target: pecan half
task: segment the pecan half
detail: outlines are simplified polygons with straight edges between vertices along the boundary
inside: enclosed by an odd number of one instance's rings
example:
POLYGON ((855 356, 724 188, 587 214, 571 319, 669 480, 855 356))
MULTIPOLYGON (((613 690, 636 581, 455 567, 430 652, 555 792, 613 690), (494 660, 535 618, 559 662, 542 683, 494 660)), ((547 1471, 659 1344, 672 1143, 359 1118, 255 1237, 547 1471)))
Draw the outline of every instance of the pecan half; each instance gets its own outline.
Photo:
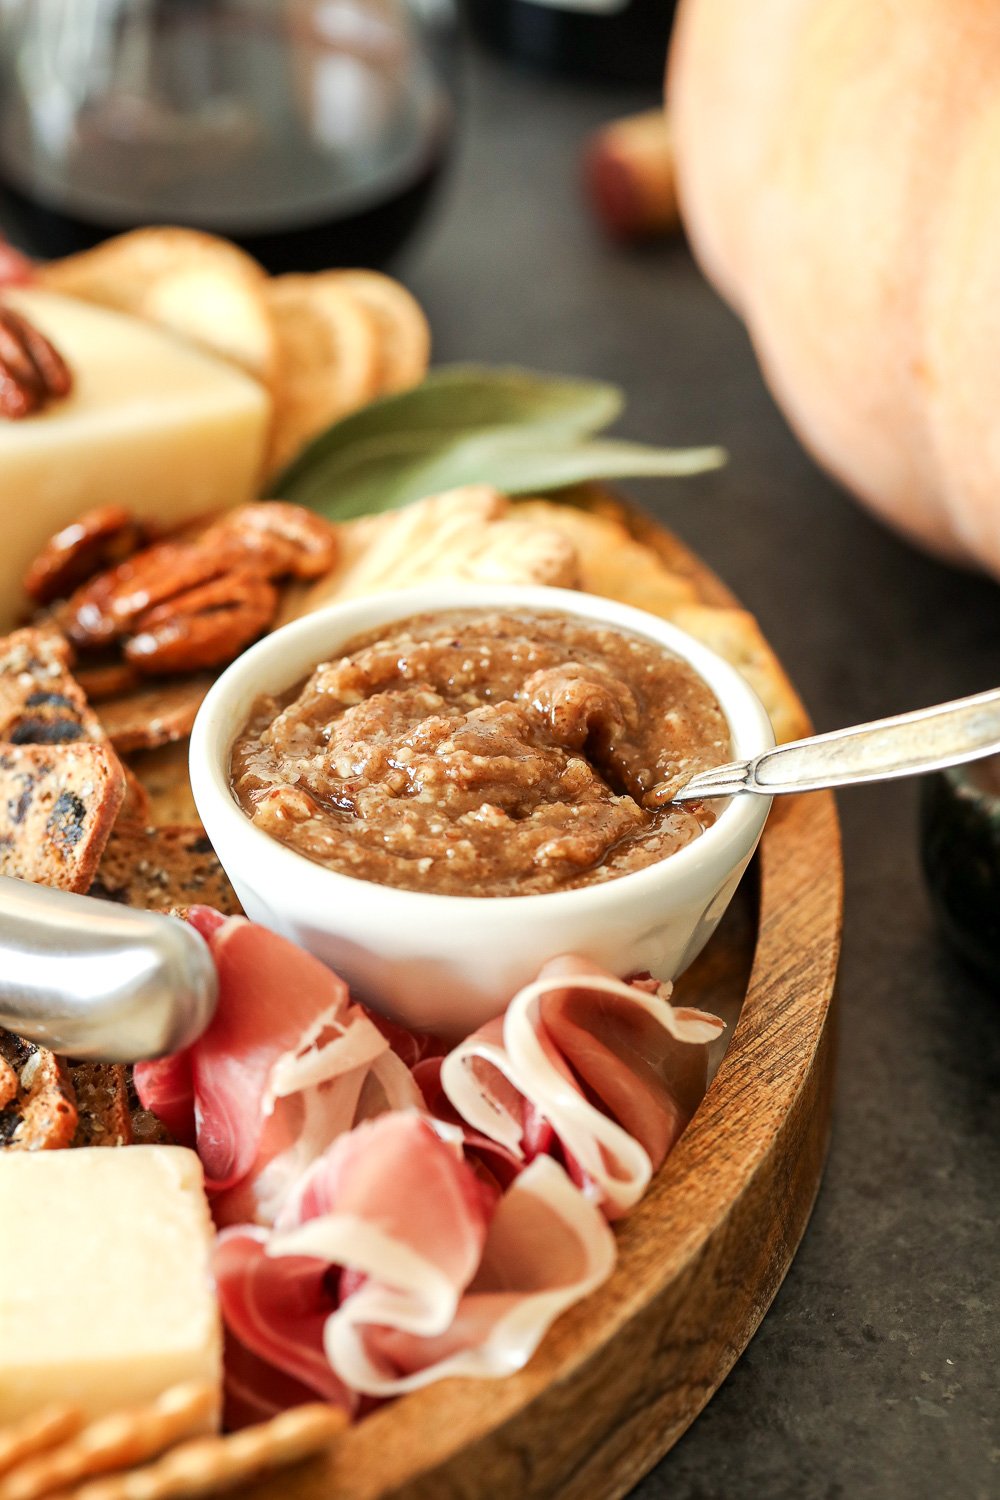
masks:
POLYGON ((337 535, 333 526, 321 517, 301 506, 281 501, 262 501, 239 506, 225 514, 201 536, 201 545, 226 549, 238 554, 240 563, 263 572, 270 578, 293 576, 300 579, 312 579, 323 575, 333 566, 338 548, 337 535))
POLYGON ((222 575, 230 564, 230 558, 220 549, 210 549, 195 544, 164 541, 135 554, 115 567, 94 577, 73 594, 59 614, 59 623, 77 645, 84 647, 103 645, 129 633, 140 617, 158 605, 222 575))
POLYGON ((49 340, 28 320, 8 306, 0 306, 0 416, 12 420, 25 417, 39 410, 50 401, 67 395, 72 387, 72 375, 64 360, 49 340))
POLYGON ((169 674, 199 670, 227 663, 268 626, 277 610, 278 596, 272 585, 256 572, 236 570, 196 586, 153 607, 135 621, 136 632, 124 645, 125 658, 145 674, 169 674))
POLYGON ((144 538, 137 519, 122 507, 107 505, 91 509, 50 538, 29 567, 23 579, 24 592, 37 603, 44 604, 66 597, 97 572, 118 564, 135 552, 144 538))

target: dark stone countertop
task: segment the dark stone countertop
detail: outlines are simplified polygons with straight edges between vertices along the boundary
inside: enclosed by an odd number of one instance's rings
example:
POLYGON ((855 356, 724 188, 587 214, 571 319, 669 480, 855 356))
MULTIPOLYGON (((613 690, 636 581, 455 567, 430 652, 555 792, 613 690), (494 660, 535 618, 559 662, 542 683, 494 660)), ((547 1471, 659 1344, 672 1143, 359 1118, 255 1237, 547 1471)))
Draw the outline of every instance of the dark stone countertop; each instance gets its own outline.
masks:
MULTIPOLYGON (((787 1280, 748 1351, 692 1429, 635 1492, 643 1500, 847 1500, 983 1499, 1000 1494, 1000 1235, 1000 998, 969 977, 943 946, 932 922, 918 861, 914 783, 842 795, 847 920, 841 965, 839 1082, 831 1156, 815 1213, 787 1280)), ((590 126, 654 101, 649 93, 561 84, 477 55, 467 77, 465 124, 456 166, 430 223, 398 268, 426 304, 436 334, 436 358, 511 361, 616 380, 628 393, 625 435, 680 444, 720 441, 731 451, 729 468, 692 481, 635 484, 633 493, 709 561, 760 619, 821 730, 991 687, 1000 680, 1000 592, 994 584, 939 566, 883 530, 810 463, 789 433, 760 380, 745 334, 702 279, 681 243, 635 253, 606 245, 581 207, 577 183, 578 145, 590 126)))

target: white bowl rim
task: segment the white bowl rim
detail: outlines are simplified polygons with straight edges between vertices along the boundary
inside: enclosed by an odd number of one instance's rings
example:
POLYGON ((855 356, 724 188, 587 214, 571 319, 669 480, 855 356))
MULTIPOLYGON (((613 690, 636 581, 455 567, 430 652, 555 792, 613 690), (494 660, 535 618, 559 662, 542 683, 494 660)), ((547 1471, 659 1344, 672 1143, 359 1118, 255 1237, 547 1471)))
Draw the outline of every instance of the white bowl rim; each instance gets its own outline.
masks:
POLYGON ((760 796, 732 796, 710 828, 664 859, 610 880, 567 890, 502 896, 465 896, 397 887, 344 874, 312 860, 254 825, 233 796, 228 776, 232 745, 246 718, 232 724, 232 701, 290 687, 336 651, 294 651, 326 633, 341 644, 369 630, 417 615, 464 609, 558 612, 588 621, 617 626, 666 647, 691 665, 713 691, 730 727, 733 759, 748 759, 775 745, 771 719, 751 686, 730 663, 681 628, 641 609, 583 591, 539 585, 432 583, 333 603, 280 627, 241 654, 216 680, 199 709, 190 740, 189 771, 195 801, 205 827, 219 817, 249 863, 268 858, 291 879, 327 888, 328 898, 367 895, 398 911, 417 902, 426 912, 430 903, 446 901, 452 910, 528 913, 543 910, 554 915, 570 903, 580 907, 629 902, 666 883, 680 884, 700 866, 719 860, 728 844, 733 851, 727 862, 735 868, 760 834, 771 800, 760 796), (267 672, 287 656, 306 658, 304 667, 267 672), (207 819, 204 806, 210 799, 213 809, 207 819))

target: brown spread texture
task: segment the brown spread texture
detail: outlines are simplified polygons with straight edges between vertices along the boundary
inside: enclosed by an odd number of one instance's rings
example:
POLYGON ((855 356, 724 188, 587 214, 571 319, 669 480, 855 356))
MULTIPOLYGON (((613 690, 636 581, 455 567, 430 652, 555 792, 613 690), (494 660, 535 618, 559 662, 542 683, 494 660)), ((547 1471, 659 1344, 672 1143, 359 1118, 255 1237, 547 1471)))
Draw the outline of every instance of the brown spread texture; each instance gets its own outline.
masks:
POLYGON ((728 756, 729 732, 723 714, 701 678, 684 661, 644 637, 568 615, 469 611, 415 617, 353 641, 283 700, 261 699, 234 749, 232 770, 235 793, 256 824, 285 844, 341 873, 405 888, 474 896, 536 894, 603 882, 659 861, 693 839, 713 818, 708 808, 668 806, 673 786, 728 756))

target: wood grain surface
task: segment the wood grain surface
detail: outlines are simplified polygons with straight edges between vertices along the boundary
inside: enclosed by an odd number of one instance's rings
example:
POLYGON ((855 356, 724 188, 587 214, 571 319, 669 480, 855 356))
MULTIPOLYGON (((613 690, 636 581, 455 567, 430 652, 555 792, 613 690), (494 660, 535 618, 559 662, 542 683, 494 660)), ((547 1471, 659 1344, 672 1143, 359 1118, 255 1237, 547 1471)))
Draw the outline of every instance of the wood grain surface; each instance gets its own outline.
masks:
MULTIPOLYGON (((499 1381, 448 1380, 385 1406, 346 1432, 328 1456, 247 1493, 293 1500, 579 1500, 610 1500, 627 1492, 694 1420, 748 1343, 784 1277, 808 1220, 821 1176, 829 1133, 834 1053, 832 1001, 840 940, 842 885, 839 832, 832 796, 819 793, 776 802, 753 866, 707 950, 677 985, 681 999, 739 1017, 721 1064, 700 1108, 644 1200, 618 1230, 620 1253, 616 1272, 604 1287, 559 1319, 525 1370, 499 1381)), ((657 549, 697 580, 706 602, 729 602, 726 588, 679 544, 661 532, 657 549)), ((649 540, 648 522, 634 525, 649 540)))

